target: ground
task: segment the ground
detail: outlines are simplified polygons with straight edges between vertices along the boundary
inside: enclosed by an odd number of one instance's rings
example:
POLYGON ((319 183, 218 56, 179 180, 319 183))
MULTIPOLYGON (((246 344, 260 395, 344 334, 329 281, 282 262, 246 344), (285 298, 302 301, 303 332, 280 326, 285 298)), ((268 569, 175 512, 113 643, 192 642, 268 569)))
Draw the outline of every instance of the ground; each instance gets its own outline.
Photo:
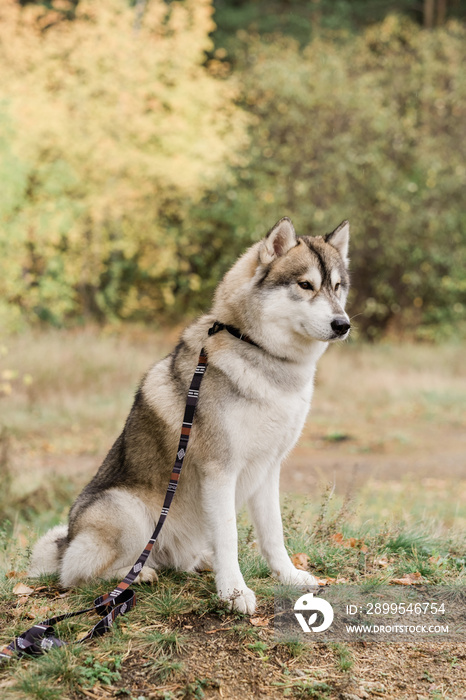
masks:
MULTIPOLYGON (((284 520, 290 554, 307 553, 310 567, 327 585, 419 573, 424 583, 459 584, 465 576, 466 466, 466 368, 461 344, 440 347, 389 343, 376 346, 347 343, 329 348, 319 367, 312 410, 299 444, 282 469, 284 520)), ((257 553, 249 524, 243 518, 241 562, 247 578, 258 592, 259 609, 252 619, 227 613, 217 602, 211 572, 198 575, 162 574, 157 588, 139 587, 138 606, 110 635, 87 646, 53 653, 39 660, 16 662, 0 670, 0 692, 10 698, 201 697, 211 698, 296 697, 331 698, 466 698, 466 643, 370 644, 278 643, 273 634, 273 583, 257 553)), ((134 330, 124 333, 87 329, 72 333, 52 332, 9 337, 0 351, 0 462, 2 525, 3 600, 0 611, 1 643, 31 624, 32 618, 81 607, 106 589, 97 585, 82 593, 61 591, 53 578, 35 582, 24 577, 27 549, 39 532, 64 519, 73 498, 96 468, 118 432, 129 409, 138 379, 151 363, 170 350, 177 333, 134 330), (31 586, 32 592, 19 597, 12 591, 17 583, 31 586)), ((92 623, 70 624, 69 633, 78 634, 92 623)))

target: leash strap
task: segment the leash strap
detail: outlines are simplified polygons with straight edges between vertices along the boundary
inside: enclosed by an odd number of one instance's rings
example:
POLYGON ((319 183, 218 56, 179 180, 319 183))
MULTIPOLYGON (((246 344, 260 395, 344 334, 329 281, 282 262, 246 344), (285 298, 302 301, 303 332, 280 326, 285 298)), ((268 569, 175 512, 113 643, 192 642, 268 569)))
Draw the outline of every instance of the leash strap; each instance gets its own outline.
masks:
POLYGON ((129 587, 144 566, 167 517, 177 487, 187 448, 199 395, 200 386, 207 367, 207 356, 203 347, 200 354, 197 365, 188 392, 178 448, 175 461, 160 516, 153 534, 139 557, 126 576, 111 592, 96 598, 92 607, 71 613, 66 613, 46 620, 33 626, 16 638, 0 652, 0 663, 9 660, 15 655, 39 655, 55 647, 60 647, 68 644, 55 636, 54 625, 64 620, 93 611, 103 616, 87 635, 74 643, 82 643, 96 636, 101 636, 110 629, 116 617, 127 612, 136 605, 136 595, 129 587))

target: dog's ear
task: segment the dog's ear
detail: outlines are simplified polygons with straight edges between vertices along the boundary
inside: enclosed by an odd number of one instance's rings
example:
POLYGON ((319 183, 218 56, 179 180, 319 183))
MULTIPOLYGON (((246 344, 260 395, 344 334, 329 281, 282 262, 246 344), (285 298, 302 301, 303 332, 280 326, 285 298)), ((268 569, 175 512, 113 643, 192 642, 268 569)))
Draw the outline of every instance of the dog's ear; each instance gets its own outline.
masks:
POLYGON ((297 245, 297 240, 295 231, 292 222, 287 216, 279 220, 275 225, 268 233, 266 237, 262 242, 259 253, 260 261, 263 264, 269 264, 279 257, 284 255, 292 248, 297 245))
POLYGON ((325 236, 325 241, 334 247, 340 254, 346 266, 348 263, 349 234, 349 221, 344 221, 333 231, 325 236))

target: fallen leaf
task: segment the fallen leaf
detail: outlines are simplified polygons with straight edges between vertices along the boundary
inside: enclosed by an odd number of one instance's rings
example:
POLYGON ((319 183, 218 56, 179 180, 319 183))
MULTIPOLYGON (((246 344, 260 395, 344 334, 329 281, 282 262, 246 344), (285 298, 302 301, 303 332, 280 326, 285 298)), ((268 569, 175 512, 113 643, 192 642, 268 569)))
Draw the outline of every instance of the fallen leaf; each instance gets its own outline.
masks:
POLYGON ((383 568, 385 568, 387 567, 389 563, 387 558, 388 557, 384 556, 374 560, 374 564, 383 568))
POLYGON ((258 617, 250 618, 250 622, 253 626, 266 627, 268 626, 269 622, 268 618, 266 617, 262 617, 258 617))
POLYGON ((48 607, 44 606, 37 606, 39 607, 34 607, 29 610, 24 615, 30 619, 43 618, 47 616, 49 614, 50 610, 48 607))
POLYGON ((335 583, 336 579, 334 578, 329 578, 317 578, 317 582, 319 586, 325 586, 330 584, 335 583))
POLYGON ((336 533, 331 536, 331 539, 338 544, 343 544, 344 540, 342 533, 336 533))
POLYGON ((13 593, 17 595, 28 595, 34 592, 34 589, 22 583, 18 583, 14 586, 13 591, 13 593))
POLYGON ((8 572, 5 574, 6 578, 16 578, 28 576, 26 571, 22 571, 18 572, 14 570, 9 572, 8 572))
POLYGON ((89 633, 86 631, 77 635, 76 640, 76 642, 82 641, 87 635, 89 633))
POLYGON ((306 571, 308 569, 310 560, 308 555, 304 553, 299 553, 292 555, 291 560, 295 568, 306 571))
POLYGON ((422 583, 422 576, 419 571, 410 573, 404 574, 402 578, 396 579, 390 579, 390 583, 394 584, 403 585, 417 585, 422 583))
POLYGON ((428 559, 429 563, 435 564, 436 563, 440 560, 440 555, 436 556, 437 557, 432 556, 428 559))
POLYGON ((365 544, 363 540, 352 537, 345 539, 340 531, 331 536, 331 539, 337 544, 342 546, 346 548, 355 548, 359 549, 364 553, 368 553, 368 548, 365 544))

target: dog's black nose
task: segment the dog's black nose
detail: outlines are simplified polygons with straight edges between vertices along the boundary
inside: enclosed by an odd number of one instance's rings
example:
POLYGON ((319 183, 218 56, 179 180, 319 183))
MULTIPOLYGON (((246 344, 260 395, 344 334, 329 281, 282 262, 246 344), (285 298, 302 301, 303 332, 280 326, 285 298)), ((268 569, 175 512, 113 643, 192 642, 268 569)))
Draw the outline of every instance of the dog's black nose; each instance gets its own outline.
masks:
POLYGON ((339 336, 345 335, 350 328, 350 323, 343 317, 336 317, 331 323, 331 327, 334 332, 339 336))

